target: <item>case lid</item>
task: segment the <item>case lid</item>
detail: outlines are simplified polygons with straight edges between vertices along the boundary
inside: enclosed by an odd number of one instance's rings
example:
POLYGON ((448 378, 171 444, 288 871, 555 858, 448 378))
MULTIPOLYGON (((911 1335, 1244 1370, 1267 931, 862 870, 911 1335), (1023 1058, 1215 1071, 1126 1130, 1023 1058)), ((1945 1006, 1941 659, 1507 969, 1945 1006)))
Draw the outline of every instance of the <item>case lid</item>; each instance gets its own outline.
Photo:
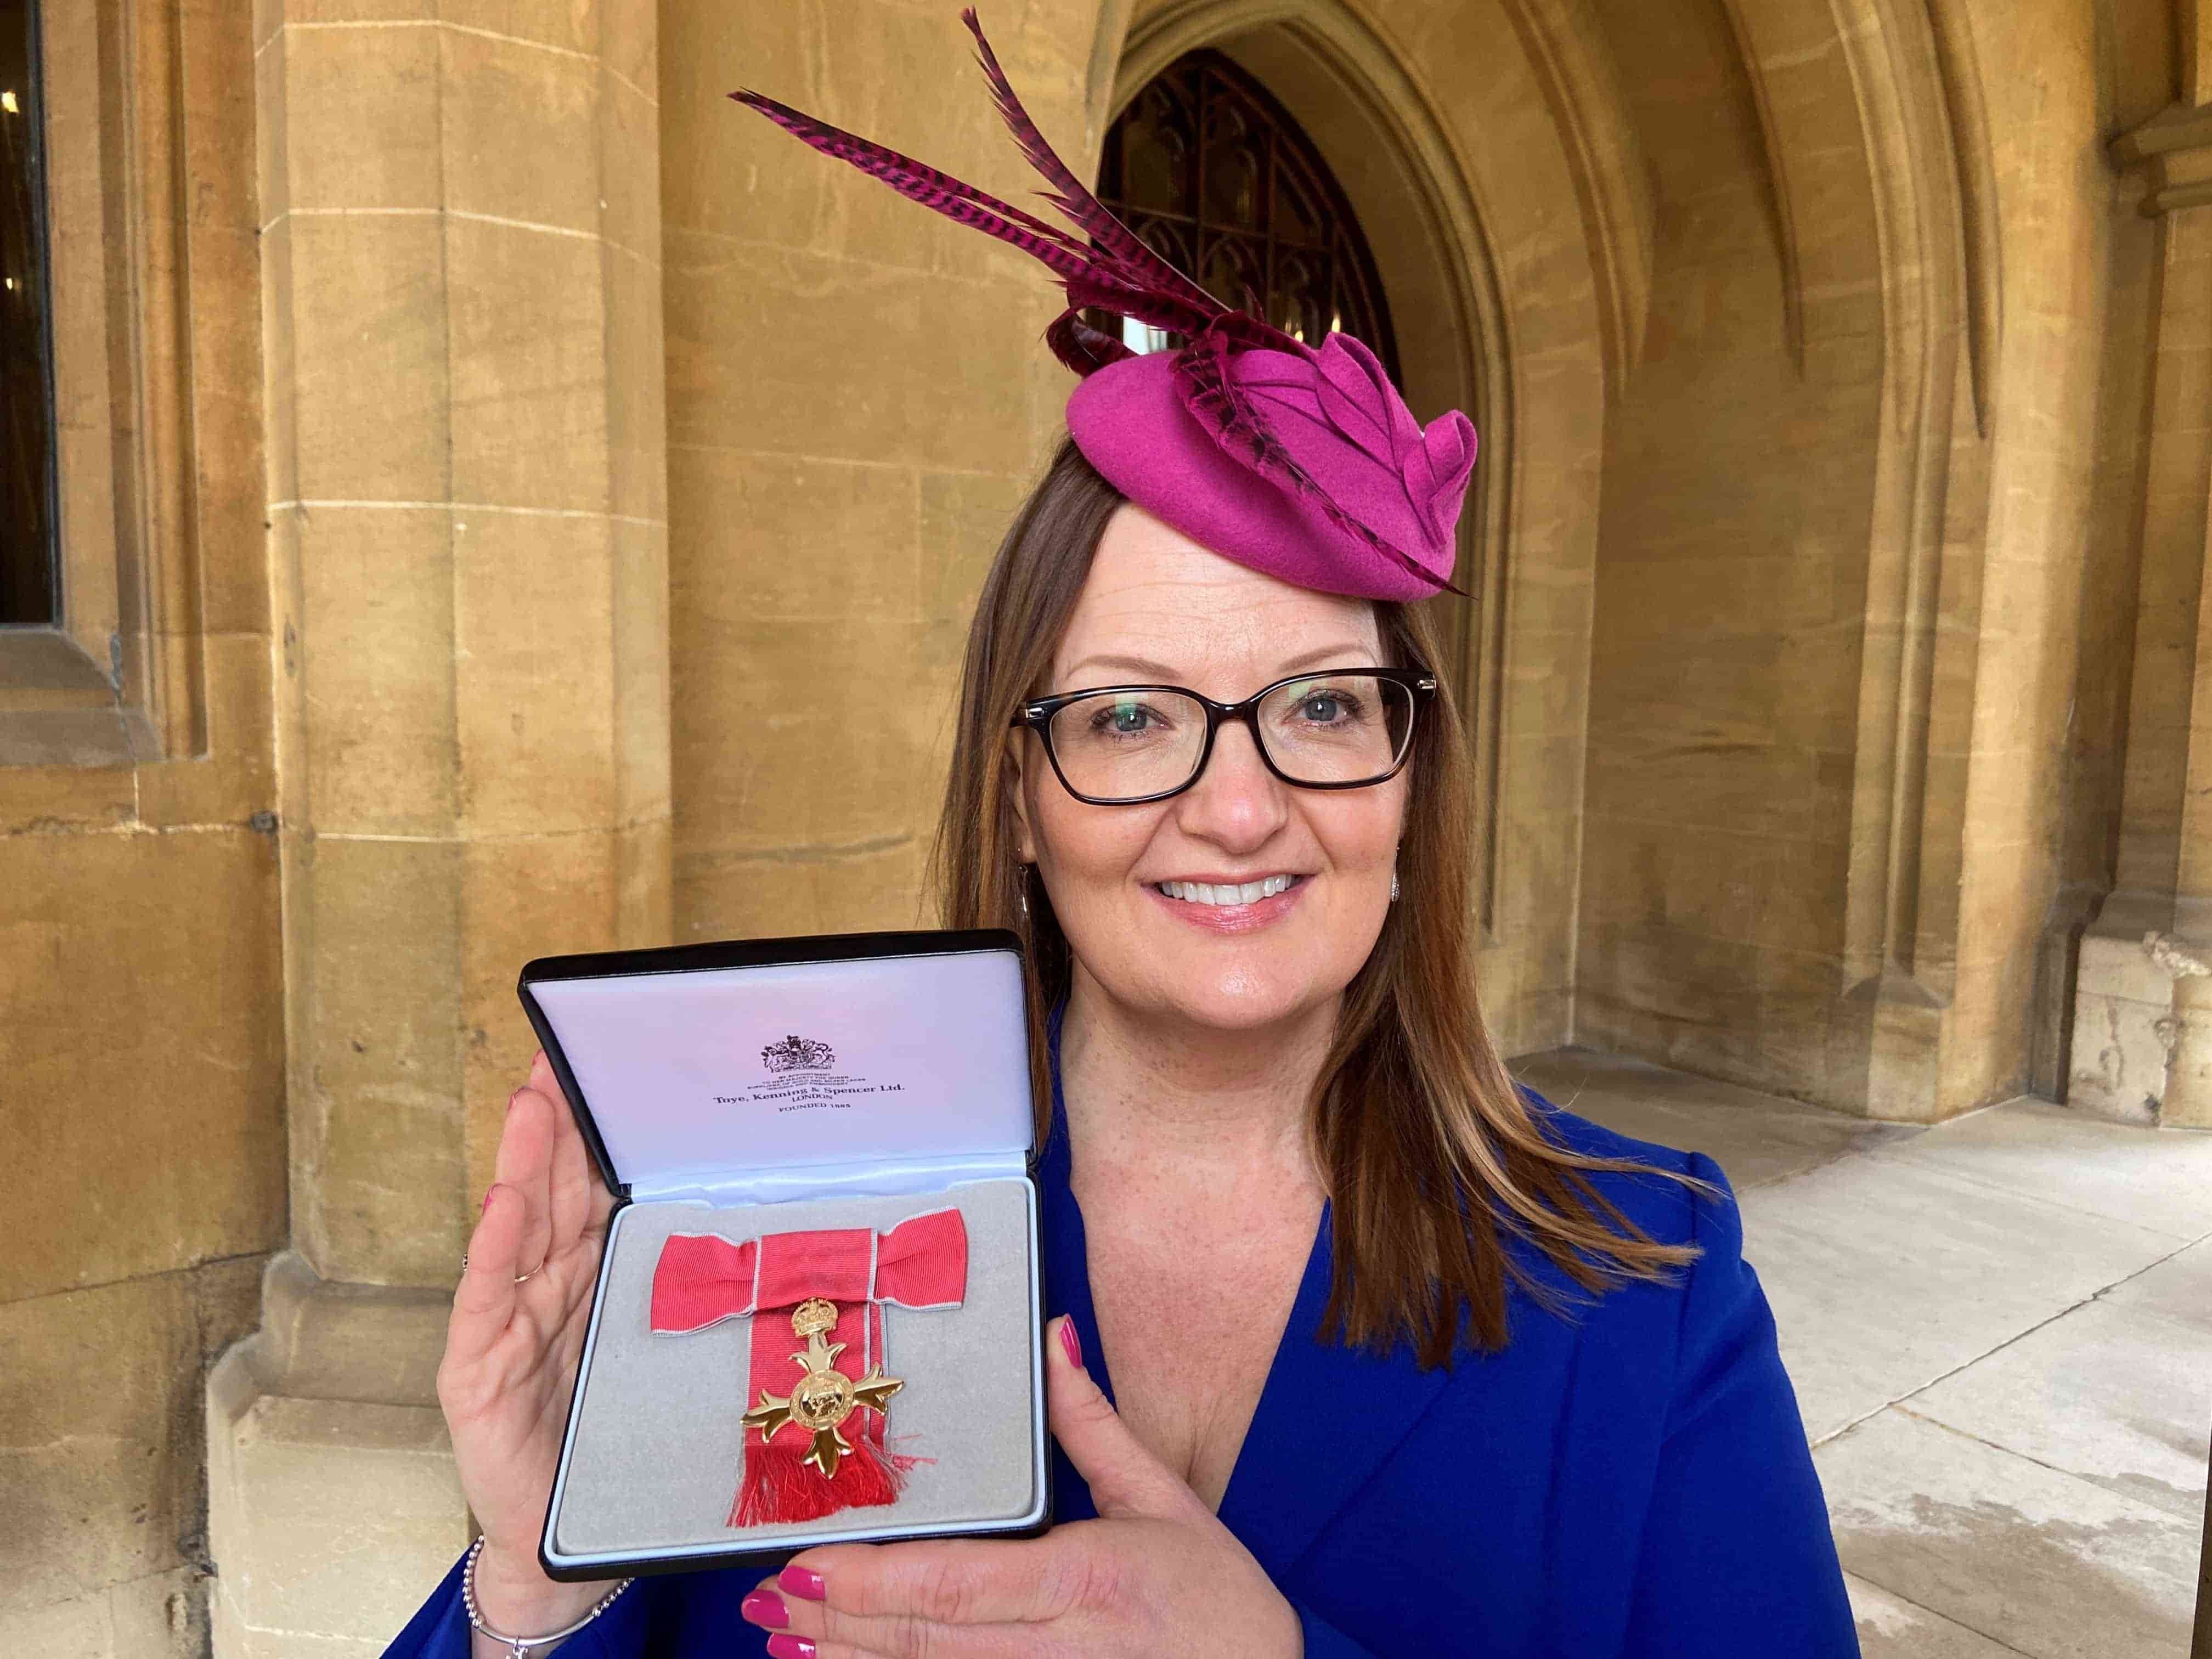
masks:
POLYGON ((1025 1165, 1035 1136, 1021 948, 1014 933, 994 930, 835 935, 542 958, 524 969, 519 992, 611 1189, 630 1197, 754 1200, 844 1188, 884 1190, 1025 1165))

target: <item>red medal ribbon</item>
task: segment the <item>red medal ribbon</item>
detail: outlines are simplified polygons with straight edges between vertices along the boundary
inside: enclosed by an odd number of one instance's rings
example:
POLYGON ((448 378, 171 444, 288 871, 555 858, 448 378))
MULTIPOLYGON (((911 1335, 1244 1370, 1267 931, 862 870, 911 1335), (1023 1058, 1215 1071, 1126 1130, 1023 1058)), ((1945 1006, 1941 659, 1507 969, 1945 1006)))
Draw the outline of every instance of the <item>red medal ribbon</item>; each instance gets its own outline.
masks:
MULTIPOLYGON (((915 1216, 882 1233, 866 1228, 781 1233, 737 1243, 716 1235, 678 1234, 665 1240, 652 1285, 650 1328, 656 1333, 691 1333, 726 1319, 787 1309, 816 1297, 834 1302, 839 1317, 829 1340, 845 1346, 833 1364, 857 1382, 884 1357, 885 1304, 919 1310, 957 1308, 964 1298, 967 1264, 965 1224, 956 1208, 915 1216)), ((753 1430, 746 1437, 743 1477, 728 1522, 733 1527, 817 1519, 846 1508, 886 1504, 896 1499, 905 1462, 884 1451, 884 1415, 866 1405, 855 1407, 843 1430, 856 1449, 830 1480, 803 1463, 812 1437, 797 1423, 787 1423, 769 1440, 753 1430)), ((766 1394, 787 1394, 798 1375, 789 1332, 757 1325, 752 1337, 747 1405, 766 1394)))

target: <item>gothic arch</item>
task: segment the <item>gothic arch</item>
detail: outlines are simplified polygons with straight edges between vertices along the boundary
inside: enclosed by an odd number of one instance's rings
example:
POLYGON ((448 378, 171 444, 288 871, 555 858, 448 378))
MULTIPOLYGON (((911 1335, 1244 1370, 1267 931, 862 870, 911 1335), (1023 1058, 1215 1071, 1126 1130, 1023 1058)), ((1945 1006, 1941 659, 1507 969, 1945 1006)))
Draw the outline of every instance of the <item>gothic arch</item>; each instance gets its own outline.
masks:
MULTIPOLYGON (((1162 65, 1200 45, 1219 48, 1265 79, 1322 143, 1370 228, 1395 317, 1428 319, 1436 337, 1406 344, 1416 408, 1468 407, 1486 441, 1462 556, 1476 599, 1466 611, 1462 671, 1476 710, 1487 823, 1482 915, 1511 1042, 1554 1040, 1571 1028, 1597 487, 1607 409, 1634 380, 1652 274, 1653 208, 1639 134, 1596 11, 1586 0, 1135 0, 1133 17, 1110 8, 1093 56, 1097 125, 1162 65)), ((1755 106, 1765 190, 1783 279, 1784 348, 1795 371, 1865 437, 1838 459, 1864 479, 1848 537, 1865 548, 1852 708, 1839 711, 1852 763, 1849 893, 1837 990, 1852 992, 1869 1070, 1854 1103, 1913 1115, 1958 978, 1973 723, 1992 691, 1978 647, 2002 295, 1988 116, 1968 19, 1939 0, 1719 0, 1755 106)))
MULTIPOLYGON (((1989 509, 1990 413, 2002 324, 1995 187, 1979 70, 1964 16, 1933 0, 1724 0, 1757 99, 1777 199, 1796 353, 1808 374, 1844 374, 1871 349, 1879 380, 1879 416, 1871 468, 1844 975, 1850 995, 1870 1006, 1876 1053, 1905 1060, 1915 1073, 1931 1057, 1958 976, 1967 756, 1976 708, 1982 550, 1989 509)), ((1876 1111, 1923 1092, 1875 1060, 1867 1085, 1876 1111)))
MULTIPOLYGON (((1471 597, 1456 615, 1461 684, 1468 695, 1483 817, 1480 893, 1486 995, 1509 1049, 1560 1042, 1570 1034, 1589 597, 1596 533, 1596 484, 1608 374, 1626 367, 1623 307, 1641 307, 1594 267, 1580 204, 1592 195, 1587 168, 1547 109, 1558 67, 1538 59, 1501 3, 1393 7, 1386 21, 1343 0, 1161 0, 1127 25, 1097 128, 1167 63, 1200 46, 1220 50, 1259 76, 1310 132, 1351 196, 1382 270, 1417 413, 1464 407, 1476 421, 1483 447, 1462 527, 1462 574, 1471 597), (1449 104, 1429 88, 1453 86, 1449 104)), ((1632 205, 1615 230, 1615 242, 1643 246, 1632 205)))

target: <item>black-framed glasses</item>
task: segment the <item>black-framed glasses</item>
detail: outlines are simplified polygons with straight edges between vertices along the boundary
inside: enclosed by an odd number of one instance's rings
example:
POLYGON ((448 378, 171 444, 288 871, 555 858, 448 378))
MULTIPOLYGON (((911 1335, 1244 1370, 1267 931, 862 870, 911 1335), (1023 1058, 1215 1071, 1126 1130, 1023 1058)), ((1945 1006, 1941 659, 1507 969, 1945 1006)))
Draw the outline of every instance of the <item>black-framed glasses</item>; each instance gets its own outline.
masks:
POLYGON ((1188 688, 1170 685, 1117 685, 1087 689, 1025 702, 1011 725, 1036 731, 1063 787, 1086 805, 1134 805, 1164 799, 1191 787, 1203 772, 1222 722, 1239 720, 1246 725, 1268 770, 1287 785, 1312 789, 1349 789, 1380 784, 1401 770, 1411 751, 1417 715, 1438 687, 1433 674, 1416 669, 1361 668, 1315 672, 1286 677, 1234 705, 1216 702, 1188 688))

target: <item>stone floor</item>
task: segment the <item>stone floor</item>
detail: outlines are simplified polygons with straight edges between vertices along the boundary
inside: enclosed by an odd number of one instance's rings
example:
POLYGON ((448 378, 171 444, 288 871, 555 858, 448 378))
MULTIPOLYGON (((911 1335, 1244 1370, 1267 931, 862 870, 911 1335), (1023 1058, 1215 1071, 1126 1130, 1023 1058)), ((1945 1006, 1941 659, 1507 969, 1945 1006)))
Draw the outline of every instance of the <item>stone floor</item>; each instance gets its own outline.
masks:
POLYGON ((1772 1302, 1848 1577, 1866 1659, 2184 1659, 2189 1650, 2212 1421, 2212 1133, 2130 1128, 2025 1099, 1926 1128, 1877 1124, 1584 1049, 1527 1056, 1513 1070, 1553 1100, 1631 1136, 1711 1154, 1740 1192, 1748 1256, 1772 1302))

